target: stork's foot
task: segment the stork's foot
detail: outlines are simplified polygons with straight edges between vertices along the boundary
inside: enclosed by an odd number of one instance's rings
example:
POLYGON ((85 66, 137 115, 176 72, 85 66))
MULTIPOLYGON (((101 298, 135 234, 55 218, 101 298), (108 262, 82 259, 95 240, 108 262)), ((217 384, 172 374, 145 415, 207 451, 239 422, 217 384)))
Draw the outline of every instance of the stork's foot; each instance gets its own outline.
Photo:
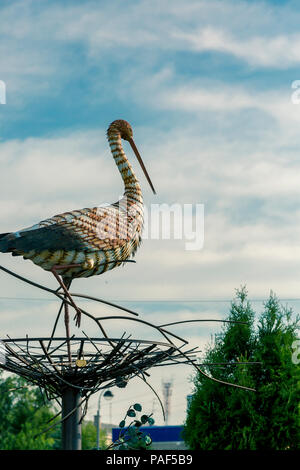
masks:
POLYGON ((80 327, 81 321, 81 311, 80 309, 76 309, 76 313, 74 317, 75 323, 76 326, 79 327, 80 327))

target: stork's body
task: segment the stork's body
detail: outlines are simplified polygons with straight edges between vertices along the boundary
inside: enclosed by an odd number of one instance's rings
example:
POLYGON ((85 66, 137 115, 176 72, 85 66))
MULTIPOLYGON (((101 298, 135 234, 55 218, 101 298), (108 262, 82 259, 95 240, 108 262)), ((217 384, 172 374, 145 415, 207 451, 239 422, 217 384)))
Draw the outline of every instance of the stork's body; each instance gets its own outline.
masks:
POLYGON ((155 192, 149 177, 133 141, 131 127, 126 121, 118 120, 112 123, 107 131, 107 135, 112 154, 124 182, 124 196, 115 204, 71 211, 54 216, 30 227, 16 232, 0 234, 0 252, 11 252, 13 256, 22 256, 44 269, 62 277, 66 284, 70 285, 72 279, 80 277, 88 277, 100 274, 122 264, 134 254, 141 241, 141 236, 143 224, 143 200, 140 185, 124 152, 122 145, 122 138, 129 141, 134 151, 154 192, 155 192))

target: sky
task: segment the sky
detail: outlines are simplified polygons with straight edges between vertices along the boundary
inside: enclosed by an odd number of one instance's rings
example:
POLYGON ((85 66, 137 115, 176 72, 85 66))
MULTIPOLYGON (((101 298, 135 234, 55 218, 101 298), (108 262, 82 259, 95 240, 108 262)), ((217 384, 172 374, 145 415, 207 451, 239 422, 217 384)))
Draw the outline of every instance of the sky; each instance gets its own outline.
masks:
MULTIPOLYGON (((123 193, 122 181, 110 154, 106 138, 106 128, 115 119, 126 119, 132 125, 136 142, 157 192, 153 195, 128 146, 124 147, 141 182, 146 207, 156 204, 204 205, 204 244, 199 250, 187 250, 185 239, 144 239, 136 257, 136 262, 94 278, 74 281, 75 290, 117 302, 139 311, 141 318, 155 322, 205 318, 224 319, 238 287, 245 284, 259 312, 271 289, 284 302, 298 309, 300 262, 299 157, 300 135, 300 86, 299 6, 297 1, 131 0, 123 1, 14 1, 2 0, 0 6, 0 80, 6 84, 6 104, 0 104, 0 233, 17 230, 61 212, 113 202, 123 193)), ((45 294, 0 272, 1 337, 49 334, 58 303, 45 294)), ((180 424, 185 419, 186 395, 192 391, 190 367, 153 370, 152 383, 162 395, 161 380, 173 380, 170 424, 180 424)), ((153 393, 134 383, 125 390, 115 391, 112 420, 119 422, 130 399, 144 399, 146 408, 153 408, 153 393)), ((31 263, 2 254, 0 264, 34 280, 55 288, 55 279, 31 263)), ((193 324, 173 329, 202 350, 222 324, 193 324)), ((145 337, 150 333, 128 324, 125 331, 145 337)), ((107 312, 107 307, 87 305, 95 312, 107 312)), ((96 412, 95 400, 91 400, 90 417, 96 412)), ((162 417, 156 404, 157 423, 162 424, 162 417)), ((117 326, 112 326, 109 333, 116 334, 117 326)))

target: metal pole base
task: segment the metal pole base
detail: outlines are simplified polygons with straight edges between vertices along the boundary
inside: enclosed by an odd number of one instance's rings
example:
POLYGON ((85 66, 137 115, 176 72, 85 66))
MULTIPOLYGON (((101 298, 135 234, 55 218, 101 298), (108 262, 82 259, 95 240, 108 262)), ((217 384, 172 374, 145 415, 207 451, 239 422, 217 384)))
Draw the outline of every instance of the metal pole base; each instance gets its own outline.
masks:
POLYGON ((62 397, 62 450, 81 450, 81 426, 80 422, 81 414, 81 408, 79 404, 81 396, 79 391, 69 387, 64 390, 62 397), (63 418, 72 412, 74 410, 72 414, 65 419, 63 418))

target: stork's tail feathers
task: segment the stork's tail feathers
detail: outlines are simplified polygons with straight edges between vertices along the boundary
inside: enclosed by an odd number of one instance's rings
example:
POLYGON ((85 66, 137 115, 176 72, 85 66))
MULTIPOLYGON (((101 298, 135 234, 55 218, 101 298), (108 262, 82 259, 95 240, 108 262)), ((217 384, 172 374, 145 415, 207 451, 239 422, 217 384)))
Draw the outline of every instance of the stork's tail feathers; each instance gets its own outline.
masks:
POLYGON ((0 252, 6 253, 12 251, 13 247, 12 246, 12 239, 13 239, 11 235, 13 235, 10 233, 4 233, 0 234, 0 252))

